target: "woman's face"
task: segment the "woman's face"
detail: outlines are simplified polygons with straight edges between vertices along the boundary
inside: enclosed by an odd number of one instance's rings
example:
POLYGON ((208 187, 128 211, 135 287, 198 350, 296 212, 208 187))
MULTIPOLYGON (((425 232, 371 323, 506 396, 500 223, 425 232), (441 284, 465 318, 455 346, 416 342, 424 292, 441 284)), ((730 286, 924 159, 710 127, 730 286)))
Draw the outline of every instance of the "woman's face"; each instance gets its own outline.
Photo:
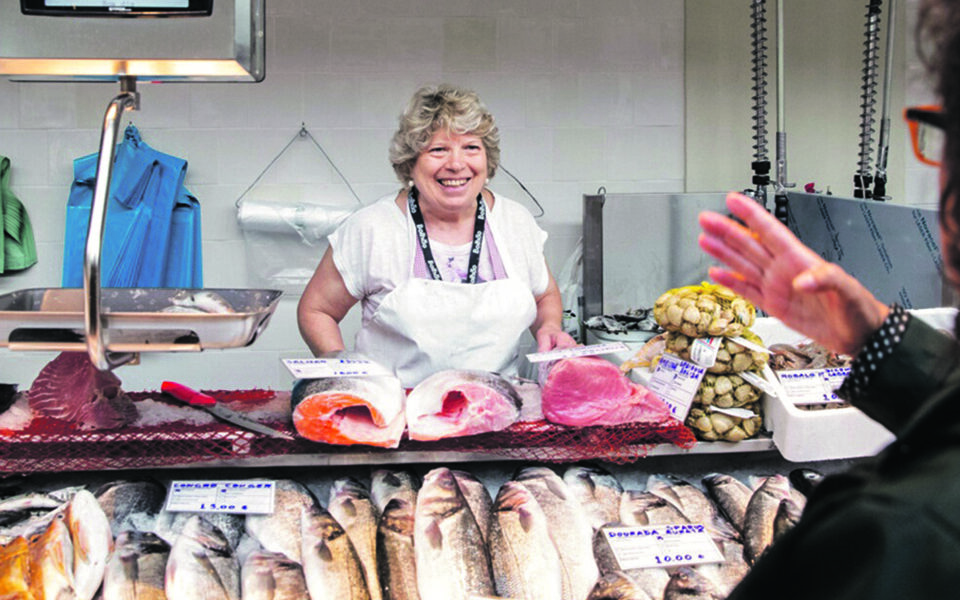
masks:
POLYGON ((413 181, 419 192, 420 203, 427 206, 427 210, 434 209, 449 213, 455 213, 476 208, 475 200, 485 184, 487 172, 487 158, 485 148, 480 137, 472 134, 456 134, 442 129, 434 134, 417 159, 411 173, 413 181))

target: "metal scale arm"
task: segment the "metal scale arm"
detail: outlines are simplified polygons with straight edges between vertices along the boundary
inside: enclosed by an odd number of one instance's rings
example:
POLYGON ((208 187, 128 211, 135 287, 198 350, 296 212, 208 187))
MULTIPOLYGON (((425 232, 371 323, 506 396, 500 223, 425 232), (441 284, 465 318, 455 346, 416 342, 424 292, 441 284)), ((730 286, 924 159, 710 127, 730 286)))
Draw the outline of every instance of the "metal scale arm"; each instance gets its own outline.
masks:
POLYGON ((127 363, 137 355, 130 353, 109 353, 106 349, 101 299, 101 257, 108 199, 117 141, 123 112, 139 109, 139 95, 135 88, 135 79, 131 77, 121 77, 121 92, 109 103, 104 117, 97 168, 96 180, 92 202, 84 255, 83 274, 85 339, 90 360, 99 370, 108 370, 127 363))

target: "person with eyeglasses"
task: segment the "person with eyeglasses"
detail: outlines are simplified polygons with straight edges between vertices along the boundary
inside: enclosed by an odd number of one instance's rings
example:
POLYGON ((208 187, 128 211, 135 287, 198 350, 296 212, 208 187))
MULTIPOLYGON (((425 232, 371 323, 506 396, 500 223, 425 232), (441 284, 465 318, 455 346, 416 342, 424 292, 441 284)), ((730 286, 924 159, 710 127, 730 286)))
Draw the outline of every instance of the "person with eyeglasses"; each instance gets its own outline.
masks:
MULTIPOLYGON (((960 597, 960 354, 956 340, 915 318, 898 305, 884 305, 853 277, 802 244, 786 227, 753 200, 735 192, 727 196, 727 208, 739 222, 712 211, 699 215, 701 249, 722 263, 710 269, 710 278, 738 292, 789 326, 833 350, 855 356, 850 372, 837 393, 896 434, 896 439, 878 455, 845 472, 828 476, 814 488, 798 525, 766 550, 728 599, 935 599, 960 597)), ((945 276, 960 290, 960 212, 955 191, 960 177, 960 89, 960 2, 953 0, 923 0, 916 32, 925 43, 924 61, 933 77, 942 104, 905 110, 917 159, 940 168, 940 204, 941 242, 945 276)))

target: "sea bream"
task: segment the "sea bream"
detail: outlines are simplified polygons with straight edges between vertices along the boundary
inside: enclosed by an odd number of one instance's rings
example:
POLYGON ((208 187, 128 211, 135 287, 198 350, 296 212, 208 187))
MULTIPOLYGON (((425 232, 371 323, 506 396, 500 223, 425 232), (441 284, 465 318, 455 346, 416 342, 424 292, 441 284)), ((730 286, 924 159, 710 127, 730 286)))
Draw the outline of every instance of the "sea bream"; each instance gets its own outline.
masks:
POLYGON ((117 535, 114 551, 107 563, 102 586, 102 600, 165 600, 164 584, 166 564, 169 556, 170 545, 154 533, 134 530, 126 530, 117 535))
POLYGON ((576 465, 567 468, 563 475, 563 479, 573 494, 581 503, 592 527, 595 531, 607 523, 619 521, 620 517, 620 505, 623 488, 616 476, 601 467, 576 465))
POLYGON ((241 591, 243 600, 303 600, 309 597, 305 579, 301 565, 282 554, 265 551, 254 551, 246 558, 241 570, 241 591))
POLYGON ((301 516, 304 511, 309 512, 320 505, 310 490, 297 481, 288 479, 277 479, 275 485, 274 512, 266 514, 246 514, 244 524, 246 533, 253 538, 267 551, 281 553, 298 563, 302 563, 301 554, 301 516))
POLYGON ((65 512, 65 520, 71 535, 74 556, 73 563, 73 586, 77 600, 91 600, 100 588, 108 558, 114 547, 114 540, 108 518, 92 493, 84 489, 77 492, 67 505, 65 512))
POLYGON ((511 384, 497 374, 484 371, 451 369, 438 372, 423 380, 412 389, 406 401, 406 417, 409 439, 426 441, 452 437, 458 437, 502 430, 509 426, 519 418, 522 400, 511 384))
POLYGON ((348 445, 361 444, 380 447, 395 448, 399 445, 404 429, 404 392, 399 379, 390 375, 331 377, 298 380, 293 387, 291 398, 293 423, 298 433, 308 440, 338 445, 348 445))
POLYGON ((225 536, 218 528, 199 515, 192 515, 171 548, 165 572, 165 592, 169 600, 192 600, 198 598, 209 600, 240 600, 240 564, 225 536))

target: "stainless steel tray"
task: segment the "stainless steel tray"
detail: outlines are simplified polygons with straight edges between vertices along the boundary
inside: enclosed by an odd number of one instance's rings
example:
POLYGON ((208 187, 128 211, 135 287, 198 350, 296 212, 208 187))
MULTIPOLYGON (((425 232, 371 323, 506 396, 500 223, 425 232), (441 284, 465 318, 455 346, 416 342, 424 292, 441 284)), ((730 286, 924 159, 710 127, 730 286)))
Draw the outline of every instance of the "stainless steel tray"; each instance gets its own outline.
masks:
MULTIPOLYGON (((275 309, 282 292, 276 290, 254 289, 103 288, 101 292, 101 313, 106 350, 113 352, 148 352, 195 351, 247 346, 252 343, 265 328, 275 309), (225 302, 233 312, 174 312, 185 297, 196 294, 209 298, 214 294, 225 302)), ((84 290, 80 288, 33 288, 0 295, 0 347, 8 347, 12 350, 86 350, 84 311, 84 290)))

